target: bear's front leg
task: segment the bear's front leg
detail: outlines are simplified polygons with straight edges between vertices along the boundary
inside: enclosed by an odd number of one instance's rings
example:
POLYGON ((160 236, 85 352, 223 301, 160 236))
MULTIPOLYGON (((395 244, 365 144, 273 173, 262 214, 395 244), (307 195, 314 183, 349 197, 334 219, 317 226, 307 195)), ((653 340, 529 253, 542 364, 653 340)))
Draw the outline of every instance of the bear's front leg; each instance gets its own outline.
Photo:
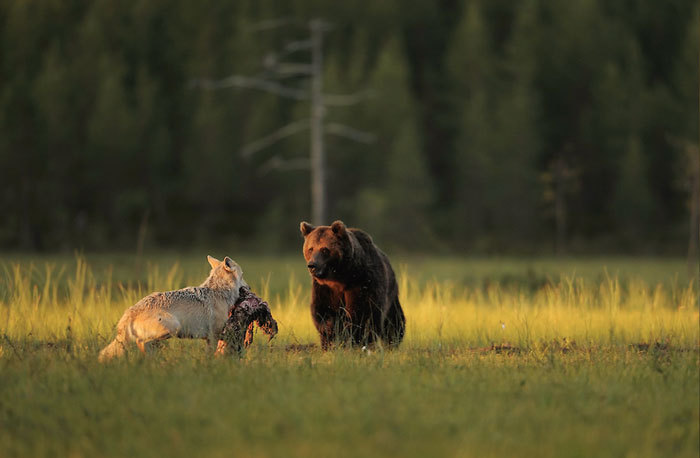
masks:
POLYGON ((364 345, 371 345, 377 340, 381 326, 381 304, 379 300, 372 295, 368 294, 362 288, 345 292, 345 306, 351 322, 351 331, 352 343, 357 346, 364 345))
POLYGON ((326 286, 314 282, 312 291, 311 314, 315 327, 319 333, 321 346, 323 350, 328 350, 339 336, 345 327, 341 315, 344 309, 342 299, 336 291, 332 290, 326 286))
POLYGON ((316 328, 319 333, 321 347, 324 351, 330 348, 335 340, 337 335, 337 320, 333 319, 333 317, 326 317, 317 314, 313 316, 314 320, 313 320, 316 328))

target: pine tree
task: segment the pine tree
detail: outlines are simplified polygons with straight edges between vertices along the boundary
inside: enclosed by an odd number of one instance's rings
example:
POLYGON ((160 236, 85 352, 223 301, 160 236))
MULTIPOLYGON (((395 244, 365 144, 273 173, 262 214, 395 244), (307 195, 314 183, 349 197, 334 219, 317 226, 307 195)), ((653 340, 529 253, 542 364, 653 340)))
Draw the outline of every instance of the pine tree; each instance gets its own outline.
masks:
POLYGON ((497 234, 505 240, 532 239, 538 222, 538 198, 540 194, 537 181, 537 167, 541 144, 539 126, 541 115, 536 91, 534 85, 535 46, 537 23, 535 12, 538 1, 523 1, 517 10, 513 35, 507 47, 503 65, 503 88, 492 97, 496 108, 494 129, 496 134, 491 141, 494 169, 491 174, 495 185, 490 191, 494 196, 491 212, 497 234))
MULTIPOLYGON (((139 134, 133 108, 128 101, 130 97, 123 84, 125 68, 118 60, 105 57, 101 62, 97 96, 87 127, 86 169, 90 172, 87 177, 84 191, 90 193, 96 209, 105 220, 104 231, 95 238, 109 237, 115 241, 121 242, 133 236, 137 222, 146 203, 145 193, 138 179, 143 161, 139 153, 139 134)), ((100 225, 95 221, 96 230, 100 225)), ((103 239, 96 243, 104 243, 103 239)))
POLYGON ((361 107, 368 129, 379 139, 370 148, 377 153, 368 156, 380 170, 375 181, 366 183, 358 198, 356 212, 359 223, 386 241, 407 247, 417 243, 421 235, 429 232, 428 209, 433 197, 431 178, 426 166, 415 118, 416 112, 408 84, 406 62, 398 39, 392 38, 382 48, 368 84, 375 96, 361 107))
POLYGON ((630 246, 634 246, 647 232, 653 206, 653 201, 648 186, 647 166, 648 162, 643 154, 639 137, 631 136, 620 162, 620 175, 617 181, 613 206, 616 223, 626 242, 630 242, 630 246))
POLYGON ((435 243, 431 228, 430 213, 430 207, 434 198, 434 191, 430 176, 428 172, 425 159, 422 154, 415 124, 410 122, 405 122, 395 138, 389 157, 387 180, 385 188, 386 201, 385 212, 382 218, 384 225, 383 231, 387 240, 407 249, 420 249, 428 247, 435 243))
POLYGON ((674 169, 676 173, 676 189, 684 198, 687 218, 688 248, 687 260, 689 273, 693 273, 695 278, 700 281, 700 147, 698 141, 700 116, 698 112, 699 90, 698 79, 700 44, 700 8, 696 4, 686 29, 686 35, 680 55, 674 69, 673 86, 676 90, 674 94, 676 100, 674 105, 678 107, 678 121, 675 126, 677 130, 673 143, 677 159, 674 169))
POLYGON ((455 115, 459 120, 459 132, 456 144, 456 152, 458 170, 457 199, 454 205, 454 221, 455 235, 460 245, 471 245, 465 239, 472 240, 478 235, 486 232, 492 229, 489 211, 495 204, 489 196, 489 190, 498 185, 492 175, 495 168, 492 146, 495 112, 492 102, 495 82, 495 65, 492 58, 486 26, 479 2, 470 2, 455 32, 453 43, 447 58, 448 77, 453 88, 453 102, 455 106, 455 115))

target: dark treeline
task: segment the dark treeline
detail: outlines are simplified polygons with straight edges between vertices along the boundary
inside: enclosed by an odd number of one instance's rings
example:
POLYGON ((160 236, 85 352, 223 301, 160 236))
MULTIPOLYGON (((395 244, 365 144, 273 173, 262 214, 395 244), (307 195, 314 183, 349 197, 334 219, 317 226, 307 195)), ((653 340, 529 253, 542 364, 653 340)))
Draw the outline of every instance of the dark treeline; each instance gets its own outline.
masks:
MULTIPOLYGON (((370 230, 382 246, 408 249, 474 252, 596 250, 669 252, 688 243, 689 183, 698 144, 698 0, 569 0, 475 0, 343 2, 313 1, 181 1, 141 0, 116 2, 3 0, 0 4, 0 158, 1 200, 0 245, 6 249, 133 248, 141 237, 150 246, 189 246, 212 241, 272 249, 298 246, 298 221, 310 218, 309 169, 294 166, 309 155, 308 131, 294 135, 246 158, 239 153, 244 146, 309 113, 309 104, 253 90, 233 88, 211 91, 191 86, 193 78, 262 74, 266 54, 309 36, 304 21, 322 17, 334 25, 324 39, 324 91, 331 93, 370 91, 372 96, 352 107, 327 107, 327 123, 343 123, 376 135, 374 143, 364 144, 327 134, 329 216, 370 230), (278 18, 294 19, 285 27, 263 27, 278 18)), ((308 88, 308 79, 293 76, 280 82, 291 87, 308 88)), ((308 64, 309 53, 301 50, 284 61, 308 64)))

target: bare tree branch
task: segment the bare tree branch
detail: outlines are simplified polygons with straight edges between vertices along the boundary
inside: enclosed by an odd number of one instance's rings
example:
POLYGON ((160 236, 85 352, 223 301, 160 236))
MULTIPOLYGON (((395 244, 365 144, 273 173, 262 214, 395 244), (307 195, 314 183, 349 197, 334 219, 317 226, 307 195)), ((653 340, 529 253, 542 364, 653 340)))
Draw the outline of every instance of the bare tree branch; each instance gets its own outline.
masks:
POLYGON ((248 158, 253 154, 274 144, 282 139, 309 128, 309 119, 304 119, 286 125, 271 134, 249 143, 240 150, 240 153, 243 157, 248 158))
POLYGON ((306 50, 311 48, 312 44, 310 39, 305 40, 301 40, 289 42, 283 48, 285 52, 294 52, 302 50, 306 50))
POLYGON ((315 29, 320 32, 326 32, 332 30, 336 26, 331 22, 320 18, 316 18, 309 21, 309 25, 311 29, 315 29))
POLYGON ((326 132, 362 143, 366 143, 367 144, 372 143, 376 140, 376 136, 372 133, 366 132, 338 123, 331 123, 326 125, 326 132))
POLYGON ((232 87, 236 87, 249 88, 261 90, 281 96, 298 100, 307 100, 309 97, 306 91, 287 87, 275 82, 264 79, 251 77, 247 77, 236 75, 233 75, 219 80, 215 80, 203 78, 191 80, 190 86, 195 87, 199 87, 210 90, 232 87))
POLYGON ((287 17, 285 18, 279 18, 267 20, 263 20, 251 25, 244 27, 248 30, 253 31, 264 31, 273 29, 281 27, 288 25, 296 24, 300 24, 300 22, 297 18, 287 17))
POLYGON ((284 171, 291 170, 299 170, 308 169, 310 166, 310 160, 306 158, 284 159, 278 156, 274 156, 264 163, 258 170, 258 175, 264 175, 273 170, 280 170, 284 171))
POLYGON ((311 40, 300 40, 296 41, 289 42, 285 45, 281 52, 268 52, 263 59, 263 65, 267 67, 273 66, 282 59, 298 51, 311 49, 311 40))
POLYGON ((311 75, 312 69, 310 65, 306 64, 280 63, 278 63, 269 69, 269 70, 283 76, 296 75, 311 75))
POLYGON ((323 99, 325 105, 334 106, 350 106, 356 104, 365 99, 371 96, 371 91, 362 91, 354 94, 343 95, 339 94, 324 94, 323 99))
MULTIPOLYGON (((273 70, 263 72, 257 75, 259 77, 269 81, 275 81, 282 85, 284 81, 290 79, 300 80, 300 86, 305 83, 299 79, 302 78, 307 78, 311 75, 304 73, 283 73, 277 72, 273 70)), ((303 89, 306 90, 305 86, 303 89)))

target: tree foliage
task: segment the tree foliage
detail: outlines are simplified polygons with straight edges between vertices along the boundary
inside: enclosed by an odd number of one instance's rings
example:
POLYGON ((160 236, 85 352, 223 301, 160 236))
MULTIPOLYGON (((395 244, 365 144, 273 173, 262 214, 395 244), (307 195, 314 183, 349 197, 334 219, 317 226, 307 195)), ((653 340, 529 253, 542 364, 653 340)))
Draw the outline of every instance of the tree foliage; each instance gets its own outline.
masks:
MULTIPOLYGON (((189 84, 194 78, 268 74, 265 56, 309 35, 304 23, 319 16, 334 24, 324 43, 324 83, 327 93, 367 92, 372 95, 353 107, 328 107, 325 120, 372 132, 376 141, 364 145, 327 133, 330 215, 371 231, 380 244, 411 249, 514 250, 549 247, 557 229, 553 214, 554 164, 566 164, 566 190, 556 197, 565 203, 565 236, 578 246, 634 250, 669 249, 682 245, 688 216, 688 190, 682 165, 690 145, 698 143, 698 6, 690 0, 674 0, 659 5, 640 0, 619 3, 599 0, 526 0, 521 2, 472 0, 349 3, 244 1, 240 2, 137 0, 122 2, 27 2, 12 0, 0 2, 0 203, 5 213, 0 226, 0 247, 42 249, 132 247, 145 225, 149 243, 180 246, 211 241, 259 242, 276 249, 295 245, 297 221, 309 218, 309 170, 285 166, 308 156, 308 135, 301 132, 247 158, 240 155, 243 146, 309 114, 308 104, 245 89, 201 90, 189 84), (289 20, 286 26, 269 29, 259 26, 279 17, 289 20)), ((278 82, 305 90, 309 81, 294 75, 278 82)), ((308 63, 308 52, 302 50, 283 59, 289 62, 308 63)))

